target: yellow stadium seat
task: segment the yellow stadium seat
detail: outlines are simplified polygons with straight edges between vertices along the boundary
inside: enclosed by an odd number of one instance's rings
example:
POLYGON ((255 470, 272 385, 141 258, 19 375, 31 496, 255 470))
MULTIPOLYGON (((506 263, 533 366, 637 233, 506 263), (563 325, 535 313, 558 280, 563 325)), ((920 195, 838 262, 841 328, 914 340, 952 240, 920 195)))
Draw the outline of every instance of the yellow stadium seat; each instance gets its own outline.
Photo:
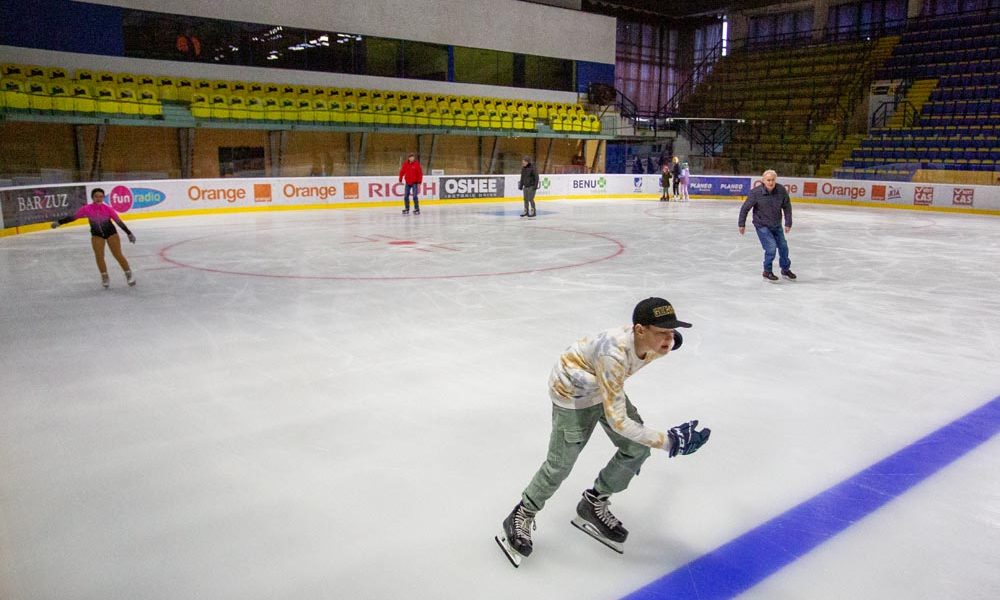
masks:
POLYGON ((127 73, 118 73, 116 77, 116 82, 121 86, 129 86, 134 87, 138 85, 138 78, 135 74, 127 73))
POLYGON ((205 92, 196 90, 191 93, 190 98, 190 109, 193 116, 199 119, 207 119, 211 118, 211 106, 207 95, 205 92))
POLYGON ((257 82, 249 82, 247 85, 247 93, 254 96, 263 96, 265 93, 264 87, 265 88, 264 84, 257 82))
POLYGON ((247 99, 242 93, 231 93, 228 98, 229 118, 233 119, 244 120, 249 119, 249 110, 247 104, 247 99))
POLYGON ((249 88, 247 83, 242 81, 231 81, 229 87, 230 91, 235 94, 244 95, 248 92, 249 88))
POLYGON ((156 87, 157 83, 156 78, 150 75, 140 74, 137 77, 137 83, 140 88, 145 86, 152 87, 156 87))
POLYGON ((209 96, 210 112, 211 118, 216 119, 227 119, 230 117, 229 104, 229 97, 228 93, 220 93, 217 89, 216 92, 209 96))
POLYGON ((140 109, 136 89, 129 86, 119 86, 117 89, 117 97, 119 104, 119 113, 130 116, 136 116, 140 114, 140 109))
POLYGON ((75 71, 74 80, 80 82, 84 82, 91 85, 97 82, 95 73, 93 71, 84 69, 79 69, 75 71))
POLYGON ((426 107, 426 112, 429 125, 433 127, 440 127, 442 124, 442 118, 440 114, 439 109, 435 105, 431 105, 426 107))
POLYGON ((312 100, 313 116, 314 121, 321 124, 327 124, 330 120, 330 114, 327 101, 324 97, 316 97, 314 96, 312 100))
POLYGON ((342 103, 339 99, 332 99, 328 101, 328 110, 331 122, 337 124, 344 123, 346 120, 346 116, 343 108, 342 103))
POLYGON ((267 95, 269 96, 264 96, 263 102, 265 119, 269 121, 282 121, 282 109, 280 101, 278 97, 267 95))
POLYGON ((345 117, 345 122, 348 123, 355 124, 360 123, 360 114, 357 105, 353 99, 351 100, 345 100, 342 104, 343 110, 345 117))
POLYGON ((138 92, 138 97, 140 114, 147 117, 162 117, 163 114, 162 105, 157 95, 154 87, 150 86, 142 86, 138 92))
POLYGON ((363 101, 359 100, 358 106, 359 116, 359 120, 361 124, 374 124, 374 114, 372 106, 367 100, 363 101))
POLYGON ((223 80, 213 80, 212 83, 212 91, 220 93, 227 95, 232 91, 230 87, 230 82, 223 80))
POLYGON ((412 104, 400 102, 400 112, 401 116, 402 124, 411 126, 416 125, 416 121, 415 117, 413 113, 413 109, 412 104))
POLYGON ((50 67, 46 69, 47 77, 50 81, 57 82, 65 82, 68 78, 68 72, 65 68, 59 67, 50 67))
POLYGON ((402 125, 402 117, 399 105, 394 102, 390 104, 387 104, 385 108, 387 116, 387 122, 391 125, 402 125))
POLYGON ((74 104, 72 96, 69 93, 68 87, 65 81, 57 81, 48 85, 48 92, 51 98, 52 106, 52 110, 60 112, 74 112, 74 104))
POLYGON ((446 127, 454 127, 455 123, 454 116, 451 109, 446 105, 439 108, 438 111, 440 117, 440 121, 441 126, 446 127))
POLYGON ((178 93, 172 77, 166 76, 162 76, 155 79, 155 85, 158 96, 161 101, 174 101, 178 100, 178 93))
POLYGON ((23 110, 28 110, 30 105, 28 95, 25 90, 25 83, 19 79, 5 78, 0 81, 0 88, 2 88, 3 99, 3 103, 8 109, 23 110))
POLYGON ((116 88, 111 84, 106 82, 96 84, 94 94, 96 98, 96 106, 97 112, 112 114, 116 114, 120 112, 119 103, 117 99, 116 88))
POLYGON ((426 109, 422 103, 413 105, 413 116, 415 125, 419 127, 425 127, 429 125, 429 118, 426 109))
POLYGON ((313 104, 308 95, 303 96, 301 94, 296 101, 298 121, 311 122, 315 120, 313 104))
POLYGON ((53 102, 46 85, 41 78, 28 79, 26 89, 29 96, 29 108, 35 111, 44 112, 48 112, 52 110, 53 106, 53 102))
POLYGON ((91 94, 89 85, 79 82, 74 82, 70 88, 70 93, 73 100, 73 108, 76 113, 94 113, 96 110, 96 102, 91 94))
POLYGON ((251 95, 246 98, 246 105, 248 117, 251 120, 264 120, 266 116, 265 113, 264 98, 261 96, 251 95))
POLYGON ((202 79, 194 79, 193 84, 194 90, 200 92, 207 94, 211 92, 214 86, 212 80, 202 79))
POLYGON ((195 91, 194 80, 187 78, 179 78, 175 80, 175 86, 177 90, 177 100, 181 102, 185 102, 192 103, 192 95, 195 91))
POLYGON ((32 79, 47 79, 46 68, 39 66, 30 65, 25 68, 25 78, 29 80, 32 79))
POLYGON ((4 79, 18 79, 23 80, 25 77, 25 66, 15 63, 4 63, 0 68, 0 75, 2 75, 4 79))
POLYGON ((284 95, 278 100, 281 107, 281 120, 286 121, 298 121, 298 107, 297 98, 291 95, 284 95))
POLYGON ((389 123, 389 116, 384 103, 380 95, 379 99, 374 101, 372 108, 375 124, 384 125, 389 123))

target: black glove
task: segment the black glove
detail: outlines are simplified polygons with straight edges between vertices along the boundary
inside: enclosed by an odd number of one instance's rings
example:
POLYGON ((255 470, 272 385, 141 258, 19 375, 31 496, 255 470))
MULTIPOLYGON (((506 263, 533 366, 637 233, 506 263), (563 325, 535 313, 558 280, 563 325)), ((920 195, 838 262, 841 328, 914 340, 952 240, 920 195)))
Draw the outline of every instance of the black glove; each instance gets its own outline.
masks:
POLYGON ((672 443, 669 455, 671 458, 680 454, 687 455, 695 452, 708 441, 711 431, 710 429, 704 428, 699 431, 696 428, 699 420, 693 420, 672 428, 668 432, 668 436, 672 443))
POLYGON ((60 226, 59 220, 53 220, 50 227, 54 229, 60 226))
POLYGON ((683 342, 683 338, 682 334, 678 331, 674 329, 673 335, 674 343, 671 351, 675 351, 680 348, 683 342))
POLYGON ((135 234, 129 233, 127 235, 129 241, 134 244, 136 240, 136 239, 134 235, 135 234))

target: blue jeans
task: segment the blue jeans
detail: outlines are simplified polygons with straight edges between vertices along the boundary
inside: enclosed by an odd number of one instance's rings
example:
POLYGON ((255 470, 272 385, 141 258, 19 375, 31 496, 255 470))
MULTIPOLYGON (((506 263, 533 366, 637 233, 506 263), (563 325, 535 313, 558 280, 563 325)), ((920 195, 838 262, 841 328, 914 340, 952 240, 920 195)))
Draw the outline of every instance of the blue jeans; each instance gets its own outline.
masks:
POLYGON ((406 184, 405 188, 404 201, 404 209, 409 210, 410 201, 409 200, 412 191, 413 199, 414 209, 419 211, 419 202, 417 194, 419 184, 406 184))
POLYGON ((772 264, 777 250, 779 257, 779 265, 782 271, 789 269, 791 262, 789 258, 789 251, 782 226, 774 227, 761 226, 756 228, 757 234, 764 250, 763 271, 772 272, 772 264))

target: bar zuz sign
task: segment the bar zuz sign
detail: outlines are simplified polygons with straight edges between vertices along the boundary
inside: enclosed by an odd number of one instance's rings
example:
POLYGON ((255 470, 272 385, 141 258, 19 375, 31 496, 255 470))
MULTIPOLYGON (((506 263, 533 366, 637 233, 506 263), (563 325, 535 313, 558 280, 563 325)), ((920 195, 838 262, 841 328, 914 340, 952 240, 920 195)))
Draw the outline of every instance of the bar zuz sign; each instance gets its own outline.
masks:
POLYGON ((16 227, 45 222, 73 215, 82 206, 87 203, 86 190, 85 186, 69 186, 47 187, 39 187, 0 191, 0 204, 2 208, 4 227, 16 227))
POLYGON ((440 198, 445 199, 468 198, 498 198, 504 196, 505 181, 503 177, 440 177, 440 198))

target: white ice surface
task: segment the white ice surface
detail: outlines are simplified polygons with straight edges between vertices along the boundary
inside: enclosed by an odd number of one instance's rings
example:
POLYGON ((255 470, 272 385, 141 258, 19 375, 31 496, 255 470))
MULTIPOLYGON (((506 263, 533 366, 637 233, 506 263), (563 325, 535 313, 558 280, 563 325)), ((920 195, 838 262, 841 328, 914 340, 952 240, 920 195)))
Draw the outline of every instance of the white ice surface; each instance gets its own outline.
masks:
MULTIPOLYGON (((798 282, 763 283, 756 235, 736 233, 737 204, 728 202, 539 202, 539 219, 518 219, 519 205, 424 206, 424 215, 401 217, 396 209, 263 213, 130 221, 139 243, 125 246, 139 284, 130 289, 109 255, 112 289, 101 290, 85 228, 74 227, 0 240, 0 599, 533 598, 577 600, 621 597, 837 483, 1000 394, 1000 217, 796 205, 789 243, 798 282), (681 350, 637 374, 625 387, 648 425, 663 429, 694 417, 713 429, 712 442, 695 455, 671 460, 655 452, 627 492, 614 496, 612 509, 632 532, 621 557, 570 526, 578 496, 613 452, 598 430, 571 475, 538 518, 534 554, 515 571, 491 539, 543 458, 550 427, 546 380, 558 353, 579 336, 628 323, 633 303, 649 295, 664 296, 692 324, 681 350)), ((1000 598, 1000 442, 996 437, 747 592, 752 599, 1000 598)))

